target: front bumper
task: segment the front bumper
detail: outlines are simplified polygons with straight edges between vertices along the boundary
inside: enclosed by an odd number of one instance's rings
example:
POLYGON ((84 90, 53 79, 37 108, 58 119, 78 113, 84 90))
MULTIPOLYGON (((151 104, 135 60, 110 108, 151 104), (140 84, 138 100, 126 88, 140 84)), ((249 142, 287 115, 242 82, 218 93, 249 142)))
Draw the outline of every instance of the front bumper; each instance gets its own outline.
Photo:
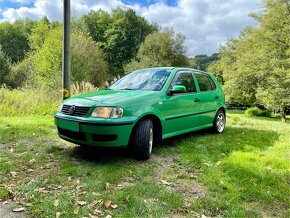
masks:
POLYGON ((107 119, 95 120, 91 118, 86 118, 74 117, 63 115, 56 113, 54 117, 55 119, 55 124, 57 127, 59 136, 63 139, 72 142, 76 144, 81 144, 94 146, 109 147, 123 147, 128 145, 131 133, 134 126, 135 121, 135 117, 129 117, 113 120, 115 119, 107 119))

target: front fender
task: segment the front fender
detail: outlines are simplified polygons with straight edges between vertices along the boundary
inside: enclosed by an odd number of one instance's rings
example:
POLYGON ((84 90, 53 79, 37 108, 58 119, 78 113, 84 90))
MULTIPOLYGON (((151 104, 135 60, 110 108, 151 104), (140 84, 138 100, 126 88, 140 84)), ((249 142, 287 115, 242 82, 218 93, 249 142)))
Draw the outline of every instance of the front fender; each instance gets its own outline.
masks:
POLYGON ((146 106, 144 109, 143 107, 141 111, 140 109, 137 114, 138 119, 135 122, 135 124, 140 120, 145 117, 148 116, 153 116, 157 117, 160 121, 162 126, 163 126, 163 122, 165 121, 163 117, 162 112, 161 113, 160 109, 150 106, 146 106))

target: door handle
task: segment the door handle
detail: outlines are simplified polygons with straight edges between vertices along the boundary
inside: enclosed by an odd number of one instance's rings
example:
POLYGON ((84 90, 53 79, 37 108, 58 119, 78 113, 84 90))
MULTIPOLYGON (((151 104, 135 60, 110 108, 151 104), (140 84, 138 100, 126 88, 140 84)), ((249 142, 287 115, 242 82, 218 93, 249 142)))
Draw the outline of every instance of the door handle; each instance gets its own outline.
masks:
POLYGON ((199 98, 195 98, 194 101, 196 102, 200 102, 200 99, 199 98))
POLYGON ((219 99, 219 96, 215 96, 215 99, 219 99))

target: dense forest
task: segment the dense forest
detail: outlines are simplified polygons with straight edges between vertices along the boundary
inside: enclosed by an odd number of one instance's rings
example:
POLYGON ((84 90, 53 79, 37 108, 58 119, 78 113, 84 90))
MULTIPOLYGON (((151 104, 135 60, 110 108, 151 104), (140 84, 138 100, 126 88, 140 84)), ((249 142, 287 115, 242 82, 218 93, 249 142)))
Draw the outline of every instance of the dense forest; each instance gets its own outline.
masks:
MULTIPOLYGON (((99 87, 103 87, 110 81, 135 69, 156 66, 177 66, 190 67, 211 72, 217 76, 225 91, 227 103, 237 105, 256 105, 274 111, 280 112, 285 121, 285 112, 290 103, 290 5, 289 0, 263 0, 260 12, 250 15, 260 23, 258 28, 248 27, 241 31, 239 38, 229 40, 219 48, 218 53, 209 56, 205 55, 198 55, 193 58, 186 57, 186 49, 184 45, 184 36, 169 28, 161 28, 149 22, 144 17, 138 16, 132 8, 127 10, 116 8, 110 13, 102 10, 92 11, 79 18, 73 18, 72 23, 71 43, 72 55, 72 81, 73 87, 77 87, 75 93, 81 89, 85 91, 93 90, 99 87)), ((23 92, 28 89, 32 93, 41 90, 52 96, 59 96, 61 85, 62 31, 62 23, 57 21, 51 22, 45 17, 37 22, 29 19, 19 20, 13 23, 6 22, 0 23, 0 78, 2 111, 5 104, 9 105, 7 97, 8 90, 12 91, 16 89, 23 92)))

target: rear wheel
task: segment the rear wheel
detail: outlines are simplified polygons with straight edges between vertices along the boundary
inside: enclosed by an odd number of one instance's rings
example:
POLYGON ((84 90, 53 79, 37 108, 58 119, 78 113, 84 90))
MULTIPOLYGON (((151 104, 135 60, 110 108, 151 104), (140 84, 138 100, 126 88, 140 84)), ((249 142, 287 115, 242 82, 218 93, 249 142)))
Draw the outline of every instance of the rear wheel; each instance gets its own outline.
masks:
POLYGON ((137 125, 135 131, 134 138, 134 142, 133 148, 134 152, 134 156, 139 159, 146 160, 150 158, 152 150, 154 138, 153 133, 153 125, 152 120, 148 119, 142 119, 137 125))
POLYGON ((226 123, 226 118, 225 114, 222 110, 218 110, 218 112, 217 112, 214 120, 213 127, 214 132, 218 133, 222 133, 224 131, 226 123))

